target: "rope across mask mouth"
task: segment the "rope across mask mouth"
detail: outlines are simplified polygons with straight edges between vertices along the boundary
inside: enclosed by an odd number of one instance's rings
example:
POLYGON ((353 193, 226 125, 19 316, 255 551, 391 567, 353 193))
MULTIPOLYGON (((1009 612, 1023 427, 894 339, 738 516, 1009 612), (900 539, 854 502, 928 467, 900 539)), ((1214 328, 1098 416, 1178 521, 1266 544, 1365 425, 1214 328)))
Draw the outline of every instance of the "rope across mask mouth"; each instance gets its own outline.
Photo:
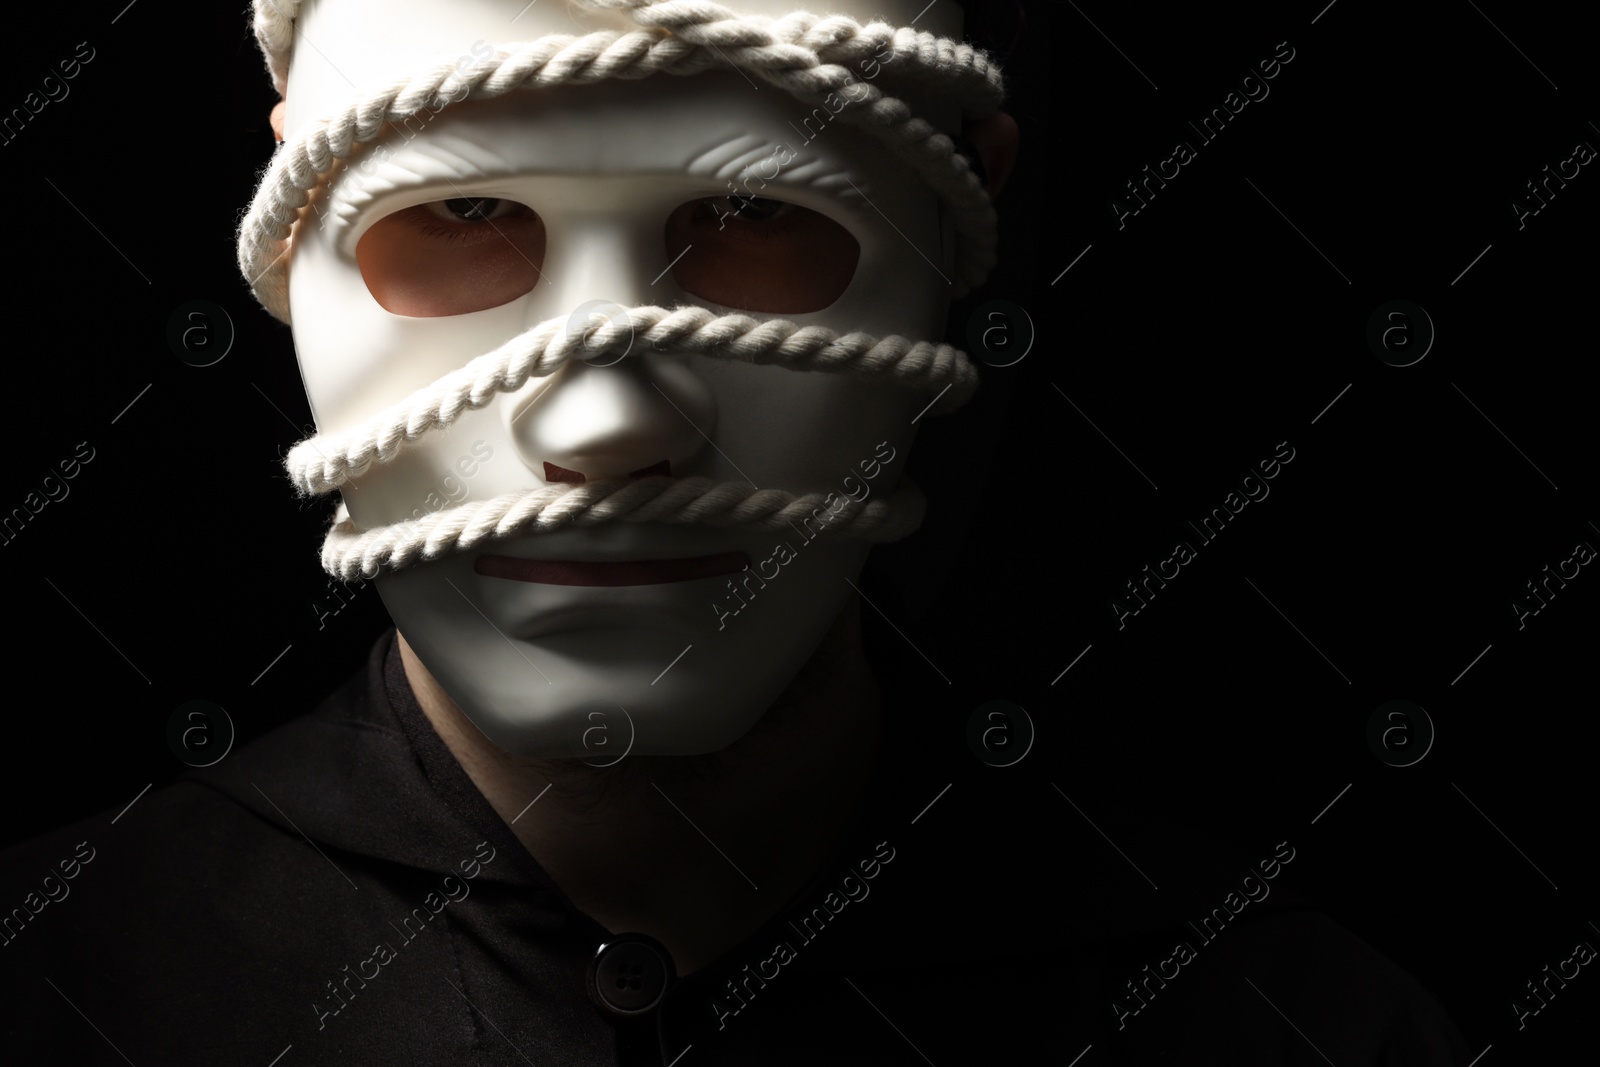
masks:
MULTIPOLYGON (((736 68, 816 105, 849 85, 838 119, 860 124, 924 178, 952 211, 957 237, 956 298, 982 282, 994 262, 995 215, 985 189, 952 142, 900 101, 850 73, 849 65, 890 45, 898 79, 945 89, 970 118, 994 113, 1003 94, 999 72, 977 48, 913 29, 796 12, 778 19, 741 15, 705 0, 572 0, 579 6, 626 13, 641 29, 552 36, 500 48, 491 60, 467 72, 448 61, 374 91, 338 115, 315 123, 279 148, 240 227, 239 263, 263 307, 287 323, 287 262, 294 225, 312 193, 353 152, 420 112, 527 88, 736 68)), ((579 334, 561 317, 540 324, 348 431, 311 438, 292 448, 285 466, 301 493, 328 493, 394 457, 405 445, 574 358, 592 358, 634 345, 810 371, 850 372, 934 393, 934 409, 948 412, 966 401, 977 385, 976 370, 962 353, 947 345, 852 333, 697 308, 629 308, 622 324, 604 320, 579 334)), ((368 577, 510 535, 615 521, 691 522, 775 529, 811 516, 826 498, 703 479, 651 479, 542 486, 364 532, 356 529, 342 505, 321 554, 325 570, 341 578, 368 577)), ((896 540, 919 525, 926 501, 910 485, 887 498, 865 502, 849 499, 831 515, 827 533, 874 540, 896 540)), ((279 90, 284 90, 298 0, 256 0, 256 32, 279 90)))
MULTIPOLYGON (((672 310, 645 305, 614 316, 595 310, 580 333, 564 318, 548 320, 348 430, 307 439, 291 449, 285 464, 296 487, 305 495, 330 493, 398 455, 407 444, 455 422, 465 412, 482 408, 531 379, 550 375, 571 359, 606 357, 640 349, 698 354, 798 370, 856 373, 936 395, 931 410, 951 410, 965 403, 977 386, 977 372, 965 355, 950 346, 856 333, 841 335, 825 328, 686 307, 672 310)), ((824 493, 798 495, 736 482, 653 477, 639 480, 546 485, 452 508, 418 519, 360 533, 342 506, 323 549, 323 568, 342 578, 366 577, 509 536, 612 521, 701 523, 780 529, 833 502, 824 493)), ((862 502, 848 498, 831 512, 827 533, 876 540, 897 540, 919 525, 925 503, 919 491, 910 486, 885 499, 862 502)))

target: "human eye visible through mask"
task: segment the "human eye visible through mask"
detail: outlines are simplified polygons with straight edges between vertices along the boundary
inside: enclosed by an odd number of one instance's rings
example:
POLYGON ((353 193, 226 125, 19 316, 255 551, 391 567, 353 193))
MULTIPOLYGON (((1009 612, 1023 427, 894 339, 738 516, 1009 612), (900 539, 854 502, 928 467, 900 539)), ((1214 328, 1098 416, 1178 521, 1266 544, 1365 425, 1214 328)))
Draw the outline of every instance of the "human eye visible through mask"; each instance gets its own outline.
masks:
POLYGON ((543 219, 528 207, 504 198, 464 197, 426 203, 389 214, 373 225, 357 244, 356 258, 372 298, 388 312, 419 318, 465 314, 503 305, 532 291, 542 274, 547 238, 543 219))
MULTIPOLYGON (((470 196, 428 202, 391 213, 372 225, 357 244, 356 257, 372 299, 390 313, 421 318, 466 314, 500 306, 531 293, 546 269, 559 270, 559 247, 552 253, 546 220, 531 207, 507 198, 470 196)), ((818 211, 777 199, 726 195, 687 200, 668 215, 663 227, 663 261, 677 286, 686 294, 723 307, 752 312, 797 314, 821 311, 836 301, 855 278, 861 245, 844 225, 818 211)), ((640 271, 655 272, 655 263, 637 265, 640 271)))

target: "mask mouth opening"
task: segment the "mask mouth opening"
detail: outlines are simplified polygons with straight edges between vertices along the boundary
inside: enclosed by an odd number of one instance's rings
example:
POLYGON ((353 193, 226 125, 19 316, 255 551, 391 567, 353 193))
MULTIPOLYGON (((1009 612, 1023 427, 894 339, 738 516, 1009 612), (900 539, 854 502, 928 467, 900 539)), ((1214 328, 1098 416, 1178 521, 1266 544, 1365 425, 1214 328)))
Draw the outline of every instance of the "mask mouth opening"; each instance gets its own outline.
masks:
POLYGON ((594 482, 582 486, 548 485, 483 501, 472 501, 425 517, 364 531, 354 524, 345 505, 340 504, 321 552, 325 572, 346 580, 375 578, 452 554, 467 552, 480 545, 518 537, 620 521, 746 527, 779 531, 803 528, 822 536, 877 542, 898 541, 918 528, 926 511, 926 498, 909 480, 887 496, 858 499, 847 494, 814 492, 802 495, 700 478, 594 482))
POLYGON ((695 581, 743 572, 752 566, 750 556, 741 550, 694 557, 642 560, 588 561, 530 559, 494 554, 480 555, 474 563, 474 573, 488 577, 533 584, 581 587, 633 587, 695 581))

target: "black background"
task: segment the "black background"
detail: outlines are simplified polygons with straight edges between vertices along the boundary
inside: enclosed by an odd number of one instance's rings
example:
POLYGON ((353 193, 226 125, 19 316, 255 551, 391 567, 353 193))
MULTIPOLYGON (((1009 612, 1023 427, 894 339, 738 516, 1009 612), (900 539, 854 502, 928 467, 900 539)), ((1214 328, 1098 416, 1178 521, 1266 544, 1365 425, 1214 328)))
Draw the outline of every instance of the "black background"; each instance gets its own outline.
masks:
MULTIPOLYGON (((909 640, 962 690, 1021 702, 1039 730, 1038 749, 1014 774, 1019 819, 1047 828, 1079 817, 1049 786, 1055 781, 1159 882, 1161 856, 1137 854, 1141 819, 1159 816, 1250 844, 1296 843, 1295 885, 1421 979, 1444 1000, 1481 1062, 1537 1062, 1588 1038, 1600 980, 1585 973, 1519 1032, 1508 1002, 1581 939, 1600 944, 1593 869, 1594 611, 1600 583, 1588 566, 1520 629, 1510 603, 1527 582, 1600 537, 1593 455, 1593 244, 1600 180, 1588 165, 1520 229, 1509 202, 1581 140, 1600 146, 1591 40, 1568 10, 1462 4, 1317 3, 1166 9, 1033 3, 1007 68, 1024 140, 1019 170, 1001 199, 1002 268, 951 316, 955 344, 986 299, 1022 307, 1037 331, 1025 360, 986 371, 980 398, 954 417, 930 421, 910 468, 934 502, 924 533, 875 557, 867 587, 909 640), (1296 457, 1197 560, 1121 629, 1109 603, 1283 440, 1296 457), (1396 298, 1425 307, 1438 334, 1425 360, 1403 369, 1383 363, 1366 342, 1369 315, 1396 298), (1425 707, 1438 735, 1420 764, 1390 768, 1367 745, 1368 716, 1395 698, 1425 707), (1209 146, 1187 128, 1286 40, 1295 57, 1209 146), (1111 200, 1185 138, 1198 157, 1120 229, 1111 200)), ((240 5, 117 3, 18 7, 0 93, 9 112, 86 39, 96 52, 69 87, 0 149, 7 214, 8 387, 14 430, 0 485, 0 509, 10 512, 85 440, 96 458, 0 551, 9 615, 4 844, 127 802, 183 772, 166 743, 167 718, 186 700, 225 707, 244 742, 305 709, 357 667, 388 620, 370 586, 318 625, 326 583, 316 559, 329 505, 297 502, 280 462, 310 422, 287 330, 257 308, 235 269, 233 228, 270 153, 270 90, 240 5), (174 309, 198 298, 223 306, 237 331, 226 359, 202 369, 180 362, 165 339, 174 309)))

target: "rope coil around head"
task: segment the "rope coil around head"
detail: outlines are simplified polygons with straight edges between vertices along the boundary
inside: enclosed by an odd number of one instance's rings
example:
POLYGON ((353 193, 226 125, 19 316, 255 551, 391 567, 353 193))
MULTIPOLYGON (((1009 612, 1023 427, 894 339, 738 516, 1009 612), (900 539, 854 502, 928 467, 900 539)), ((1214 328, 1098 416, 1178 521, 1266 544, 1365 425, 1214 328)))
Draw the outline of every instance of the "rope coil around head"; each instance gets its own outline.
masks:
POLYGON ((908 534, 920 525, 927 504, 921 491, 908 482, 886 499, 857 499, 849 495, 812 493, 799 496, 778 490, 758 489, 745 483, 718 483, 699 477, 547 485, 431 513, 421 518, 366 531, 356 529, 344 504, 340 504, 320 556, 325 572, 345 580, 373 577, 503 538, 617 521, 738 526, 769 530, 795 530, 811 537, 820 535, 890 542, 908 534))
POLYGON ((840 334, 819 326, 802 327, 785 320, 759 320, 743 315, 720 315, 698 306, 668 310, 646 305, 611 318, 595 310, 578 333, 569 320, 550 319, 345 431, 320 435, 295 445, 285 463, 296 488, 307 495, 330 492, 398 454, 404 446, 431 430, 448 427, 465 412, 484 408, 500 393, 514 391, 531 379, 547 376, 571 359, 650 349, 694 353, 759 364, 776 364, 792 370, 851 371, 907 387, 942 392, 938 403, 948 411, 965 402, 977 386, 977 372, 965 355, 949 345, 913 342, 897 335, 878 339, 864 333, 840 334))

